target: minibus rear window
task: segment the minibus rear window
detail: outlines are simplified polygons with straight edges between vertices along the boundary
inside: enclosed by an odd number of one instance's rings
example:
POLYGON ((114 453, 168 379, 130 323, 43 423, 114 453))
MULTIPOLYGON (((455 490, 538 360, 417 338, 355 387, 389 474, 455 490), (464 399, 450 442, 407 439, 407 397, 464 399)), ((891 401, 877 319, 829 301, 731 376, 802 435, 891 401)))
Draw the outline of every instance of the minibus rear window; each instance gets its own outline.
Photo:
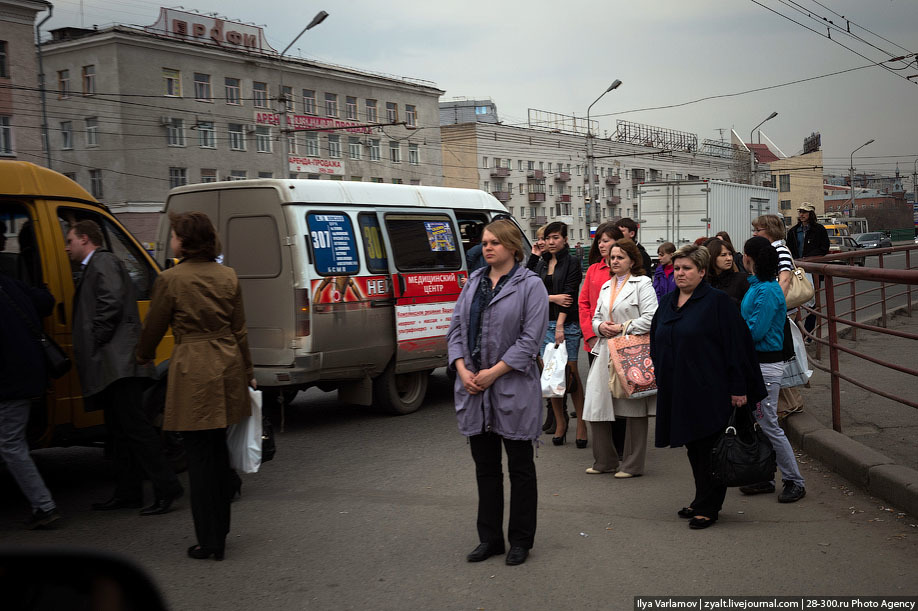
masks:
POLYGON ((358 220, 364 245, 364 251, 366 255, 367 267, 371 273, 386 273, 389 271, 388 264, 388 259, 386 253, 381 230, 375 213, 359 213, 358 220))
POLYGON ((352 223, 349 215, 338 213, 307 213, 307 222, 309 234, 307 238, 316 271, 321 275, 355 274, 359 272, 359 261, 352 223))
POLYGON ((456 231, 452 221, 447 215, 425 214, 412 215, 400 214, 390 214, 385 216, 385 222, 397 269, 401 271, 454 270, 461 269, 461 260, 456 231))

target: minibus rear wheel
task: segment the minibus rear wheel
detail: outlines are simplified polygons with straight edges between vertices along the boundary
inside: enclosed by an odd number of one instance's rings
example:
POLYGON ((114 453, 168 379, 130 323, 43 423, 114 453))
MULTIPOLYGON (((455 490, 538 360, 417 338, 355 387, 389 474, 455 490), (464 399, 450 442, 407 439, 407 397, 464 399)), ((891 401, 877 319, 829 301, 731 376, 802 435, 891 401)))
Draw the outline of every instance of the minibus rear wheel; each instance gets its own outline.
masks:
POLYGON ((395 373, 395 363, 391 361, 381 375, 374 380, 374 388, 375 402, 388 412, 397 415, 405 415, 416 411, 422 403, 426 394, 430 374, 429 370, 418 371, 405 373, 395 373))

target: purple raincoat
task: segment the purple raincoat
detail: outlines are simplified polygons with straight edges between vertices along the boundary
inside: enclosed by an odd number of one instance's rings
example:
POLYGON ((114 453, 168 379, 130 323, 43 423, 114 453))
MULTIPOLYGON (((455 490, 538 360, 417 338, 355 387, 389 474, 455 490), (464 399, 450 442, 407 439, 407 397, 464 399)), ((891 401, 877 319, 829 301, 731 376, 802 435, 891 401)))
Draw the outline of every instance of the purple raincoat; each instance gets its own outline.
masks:
MULTIPOLYGON (((481 394, 469 395, 458 376, 453 387, 459 430, 463 435, 470 436, 490 431, 508 439, 523 440, 537 440, 541 433, 542 401, 537 358, 548 320, 548 294, 541 279, 530 270, 520 266, 481 314, 481 367, 488 368, 503 360, 512 370, 499 378, 481 394)), ((490 269, 486 267, 472 273, 457 302, 447 336, 450 368, 459 357, 471 368, 472 362, 468 347, 470 307, 484 274, 490 269)))

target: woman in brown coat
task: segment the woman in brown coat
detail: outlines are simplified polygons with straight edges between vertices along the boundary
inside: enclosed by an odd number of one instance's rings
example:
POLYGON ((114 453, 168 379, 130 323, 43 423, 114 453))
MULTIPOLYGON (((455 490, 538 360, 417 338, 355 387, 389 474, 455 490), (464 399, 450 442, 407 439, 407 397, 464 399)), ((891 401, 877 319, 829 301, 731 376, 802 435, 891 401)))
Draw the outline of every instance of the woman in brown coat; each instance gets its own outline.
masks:
POLYGON ((213 225, 205 214, 198 212, 170 214, 172 252, 181 259, 178 265, 162 273, 156 280, 151 303, 137 349, 137 358, 141 362, 152 360, 157 345, 170 324, 176 341, 170 363, 163 429, 182 432, 187 454, 192 510, 198 543, 187 550, 191 558, 223 560, 225 539, 230 527, 230 500, 233 493, 226 439, 226 426, 239 422, 251 413, 247 385, 255 386, 240 287, 234 271, 215 262, 220 246, 213 225))

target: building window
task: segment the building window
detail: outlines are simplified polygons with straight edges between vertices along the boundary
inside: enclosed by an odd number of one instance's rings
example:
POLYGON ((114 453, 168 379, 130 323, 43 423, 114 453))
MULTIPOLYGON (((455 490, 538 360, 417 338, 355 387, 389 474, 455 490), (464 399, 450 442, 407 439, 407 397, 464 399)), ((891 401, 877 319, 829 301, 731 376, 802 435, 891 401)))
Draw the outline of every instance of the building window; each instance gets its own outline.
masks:
POLYGON ((341 154, 340 137, 336 135, 328 135, 328 153, 330 158, 340 158, 341 154))
POLYGON ((245 146, 244 127, 242 124, 234 123, 229 123, 228 127, 230 150, 245 151, 245 146))
POLYGON ((338 107, 337 94, 327 93, 325 95, 325 112, 326 116, 331 117, 338 117, 338 107))
POLYGON ((352 160, 361 160, 362 150, 360 139, 356 137, 349 137, 348 143, 349 157, 352 160))
POLYGON ((391 182, 393 183, 391 184, 403 184, 403 179, 399 178, 393 178, 391 182))
POLYGON ((791 200, 781 200, 780 203, 780 209, 783 210, 791 210, 791 200))
POLYGON ((305 155, 311 157, 319 157, 319 147, 318 134, 315 132, 307 132, 305 135, 305 155))
POLYGON ((163 68, 162 72, 164 87, 164 95, 170 97, 182 97, 181 88, 180 71, 172 69, 163 68))
POLYGON ((380 161, 381 157, 380 139, 371 139, 369 146, 369 157, 370 161, 380 161))
POLYGON ((259 171, 258 174, 258 178, 265 179, 269 179, 273 178, 273 172, 267 171, 259 171))
POLYGON ((262 82, 253 82, 253 106, 259 108, 268 108, 268 87, 266 83, 262 82))
POLYGON ((358 116, 357 103, 357 97, 346 96, 346 118, 352 120, 357 120, 358 116))
POLYGON ((525 185, 526 184, 521 182, 518 187, 519 189, 519 193, 520 195, 524 194, 525 185))
POLYGON ((400 152, 400 143, 396 141, 390 141, 389 144, 390 155, 389 155, 391 163, 401 163, 400 152))
POLYGON ((527 161, 527 170, 533 170, 535 169, 535 165, 533 164, 536 162, 529 160, 531 161, 527 161))
POLYGON ((255 133, 256 151, 262 153, 272 153, 272 147, 271 128, 268 126, 256 126, 255 133))
POLYGON ((361 182, 362 180, 362 176, 351 176, 350 179, 350 181, 357 182, 361 182))
POLYGON ((90 192, 93 197, 97 199, 102 199, 104 196, 102 175, 102 171, 99 169, 89 169, 90 181, 90 192))
POLYGON ((72 122, 68 121, 64 122, 61 122, 60 126, 61 132, 61 148, 64 150, 71 150, 73 147, 73 133, 72 122))
POLYGON ((241 92, 240 79, 237 78, 225 77, 225 93, 226 103, 229 105, 242 105, 241 96, 241 92))
POLYGON ((85 118, 86 141, 87 146, 96 146, 99 144, 98 123, 98 119, 95 117, 91 117, 86 119, 85 118))
POLYGON ((302 92, 303 97, 304 113, 310 115, 316 115, 316 98, 314 90, 303 89, 302 92))
POLYGON ((83 95, 90 96, 95 94, 95 69, 94 65, 82 66, 82 89, 83 95))
POLYGON ((294 155, 298 155, 298 146, 295 132, 291 132, 286 135, 287 139, 288 147, 288 154, 294 155))
POLYGON ((375 183, 383 183, 384 181, 382 177, 371 177, 370 182, 375 183))
POLYGON ((419 148, 417 144, 409 144, 408 151, 408 156, 409 164, 414 165, 419 165, 419 148))
POLYGON ((169 146, 174 146, 181 147, 185 146, 184 122, 183 119, 172 118, 167 126, 167 142, 169 146))
POLYGON ((790 174, 787 175, 779 175, 779 192, 790 192, 790 174))
POLYGON ((482 159, 482 168, 485 169, 489 168, 489 159, 487 156, 483 156, 482 159))
POLYGON ((366 123, 378 123, 377 100, 373 99, 366 99, 366 123))
POLYGON ((210 75, 201 73, 194 73, 194 94, 196 100, 201 101, 212 102, 212 91, 210 75))
POLYGON ((284 102, 287 112, 295 112, 294 98, 293 93, 292 87, 288 86, 282 86, 282 93, 284 102))
POLYGON ((490 182, 488 181, 484 181, 482 190, 486 192, 488 192, 490 189, 490 182))
POLYGON ((58 73, 58 97, 62 99, 70 97, 70 81, 69 70, 60 70, 58 73))
POLYGON ((174 188, 188 184, 187 183, 187 169, 178 167, 169 167, 169 176, 170 188, 174 188))
POLYGON ((214 122, 210 121, 202 121, 197 123, 197 127, 199 138, 199 146, 202 148, 216 148, 216 138, 214 122))
POLYGON ((523 171, 523 160, 518 160, 518 171, 523 171))
POLYGON ((75 182, 76 182, 76 173, 74 172, 71 172, 67 173, 63 173, 64 176, 69 179, 75 182))
POLYGON ((200 172, 201 176, 201 183, 212 183, 217 181, 217 169, 204 169, 202 168, 200 172))
POLYGON ((0 116, 0 155, 13 155, 12 140, 12 130, 10 118, 9 116, 0 116))
POLYGON ((406 117, 406 125, 410 127, 417 127, 417 115, 416 106, 412 105, 405 105, 406 117))
POLYGON ((227 179, 231 181, 244 180, 247 178, 247 174, 245 170, 231 170, 230 175, 227 179))
POLYGON ((396 103, 386 102, 386 112, 387 122, 394 123, 398 121, 398 109, 396 103))
POLYGON ((0 78, 9 78, 10 76, 8 58, 7 41, 0 41, 0 78))

